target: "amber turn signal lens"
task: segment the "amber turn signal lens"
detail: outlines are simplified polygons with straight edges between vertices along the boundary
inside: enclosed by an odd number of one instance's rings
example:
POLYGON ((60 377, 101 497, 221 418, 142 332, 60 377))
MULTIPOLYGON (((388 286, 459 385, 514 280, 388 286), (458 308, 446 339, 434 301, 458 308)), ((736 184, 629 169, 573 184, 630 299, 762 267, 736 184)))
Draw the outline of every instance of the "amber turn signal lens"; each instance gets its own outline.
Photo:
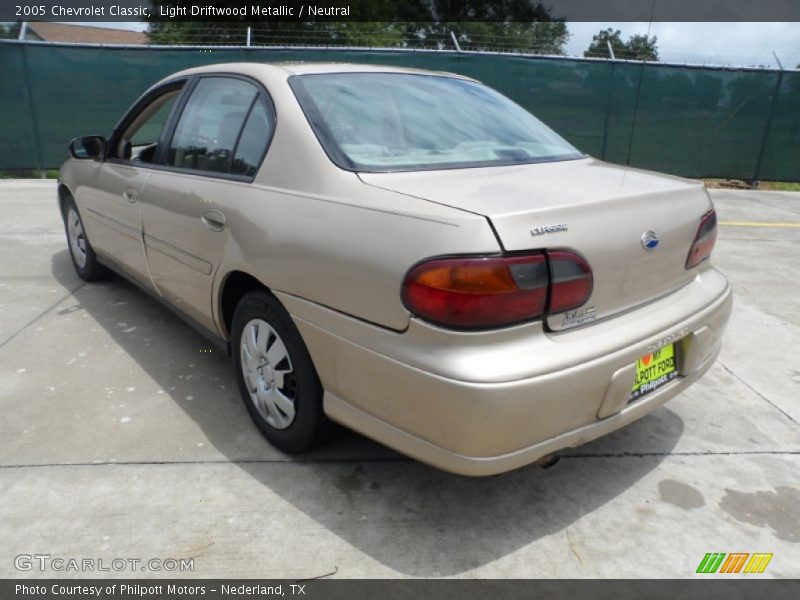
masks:
POLYGON ((504 257, 464 257, 436 259, 422 263, 411 269, 403 285, 403 299, 409 310, 424 319, 445 326, 463 328, 486 328, 510 324, 535 318, 543 314, 547 300, 548 280, 546 260, 544 254, 538 253, 524 256, 504 257))

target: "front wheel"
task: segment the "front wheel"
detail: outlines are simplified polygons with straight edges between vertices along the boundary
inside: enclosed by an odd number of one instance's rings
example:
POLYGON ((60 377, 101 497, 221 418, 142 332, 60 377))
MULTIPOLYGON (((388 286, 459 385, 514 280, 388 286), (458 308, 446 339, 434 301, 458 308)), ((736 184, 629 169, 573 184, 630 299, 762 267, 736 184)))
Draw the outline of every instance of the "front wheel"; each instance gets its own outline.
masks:
POLYGON ((83 223, 74 200, 69 196, 65 202, 63 215, 70 254, 73 265, 79 277, 85 281, 95 281, 105 278, 109 275, 109 271, 98 262, 96 255, 86 235, 83 223))
POLYGON ((250 416, 266 438, 279 449, 288 453, 298 453, 308 450, 323 439, 329 427, 329 422, 323 413, 322 404, 323 390, 312 361, 300 334, 284 307, 267 291, 254 291, 244 296, 237 306, 232 323, 232 349, 238 386, 250 416))

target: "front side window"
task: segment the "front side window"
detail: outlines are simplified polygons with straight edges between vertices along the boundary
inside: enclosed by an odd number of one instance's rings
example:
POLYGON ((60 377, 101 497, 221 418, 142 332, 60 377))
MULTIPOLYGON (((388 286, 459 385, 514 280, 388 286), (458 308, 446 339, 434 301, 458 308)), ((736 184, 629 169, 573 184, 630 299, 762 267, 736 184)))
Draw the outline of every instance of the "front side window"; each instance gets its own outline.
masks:
POLYGON ((199 80, 184 108, 175 130, 168 154, 167 164, 177 167, 206 171, 227 173, 230 171, 239 134, 258 93, 257 87, 249 83, 238 79, 218 77, 210 77, 199 80))
POLYGON ((159 140, 173 106, 181 91, 181 85, 166 92, 156 98, 136 115, 120 137, 118 146, 115 151, 116 158, 144 163, 150 163, 154 160, 159 140))
POLYGON ((293 76, 290 84, 314 130, 329 156, 337 165, 350 170, 380 172, 506 165, 583 158, 582 154, 539 120, 506 97, 483 85, 454 77, 393 73, 331 73, 293 76))

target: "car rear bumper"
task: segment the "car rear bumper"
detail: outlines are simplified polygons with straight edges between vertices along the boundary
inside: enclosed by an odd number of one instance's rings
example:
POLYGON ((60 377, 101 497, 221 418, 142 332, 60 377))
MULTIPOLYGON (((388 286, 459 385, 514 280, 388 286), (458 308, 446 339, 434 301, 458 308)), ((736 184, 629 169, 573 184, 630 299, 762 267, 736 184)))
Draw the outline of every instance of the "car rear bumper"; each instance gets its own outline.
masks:
POLYGON ((290 296, 278 294, 296 322, 308 346, 325 389, 324 410, 334 420, 403 453, 443 469, 467 475, 489 475, 521 467, 559 449, 577 446, 617 429, 649 413, 698 379, 713 364, 732 305, 732 292, 724 276, 708 267, 687 286, 643 307, 585 327, 554 333, 545 331, 541 322, 491 332, 471 333, 445 331, 412 319, 407 332, 389 332, 290 296), (652 350, 670 342, 675 343, 680 377, 632 403, 626 402, 635 376, 634 361, 652 350))

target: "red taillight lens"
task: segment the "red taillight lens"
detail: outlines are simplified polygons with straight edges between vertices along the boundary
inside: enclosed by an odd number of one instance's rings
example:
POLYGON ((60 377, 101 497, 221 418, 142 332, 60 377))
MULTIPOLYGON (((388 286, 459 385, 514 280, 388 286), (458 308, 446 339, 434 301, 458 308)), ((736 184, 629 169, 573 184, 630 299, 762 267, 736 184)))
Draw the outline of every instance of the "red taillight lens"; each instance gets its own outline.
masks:
POLYGON ((549 296, 549 313, 557 313, 576 308, 586 302, 592 293, 593 279, 591 268, 581 256, 567 251, 534 252, 524 256, 490 257, 460 257, 436 259, 424 262, 410 269, 403 286, 403 300, 410 311, 426 320, 446 326, 464 328, 484 328, 502 326, 537 318, 545 313, 549 296))
POLYGON ((713 209, 702 217, 696 236, 686 260, 685 267, 688 269, 697 265, 710 256, 716 241, 717 231, 717 220, 715 211, 713 209))
POLYGON ((548 253, 551 275, 551 295, 549 313, 559 313, 579 307, 587 301, 591 295, 593 286, 593 277, 591 269, 587 262, 581 257, 573 253, 564 251, 553 251, 548 253))
POLYGON ((525 256, 499 257, 468 257, 436 259, 419 264, 409 272, 403 286, 403 299, 409 310, 426 320, 448 326, 467 328, 491 327, 510 324, 534 318, 543 314, 547 299, 548 277, 546 261, 543 254, 538 253, 525 256))

